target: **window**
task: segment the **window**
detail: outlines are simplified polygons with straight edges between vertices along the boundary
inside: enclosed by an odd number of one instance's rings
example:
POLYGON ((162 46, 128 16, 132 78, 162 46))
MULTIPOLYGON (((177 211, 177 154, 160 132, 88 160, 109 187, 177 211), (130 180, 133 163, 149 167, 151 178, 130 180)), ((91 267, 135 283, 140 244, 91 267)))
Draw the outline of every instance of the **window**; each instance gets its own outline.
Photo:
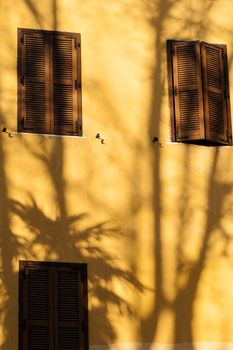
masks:
POLYGON ((214 144, 231 145, 232 143, 229 90, 227 56, 227 52, 226 45, 210 44, 204 42, 194 41, 189 42, 168 40, 167 45, 168 68, 169 96, 171 120, 171 131, 172 141, 187 142, 205 144, 214 144))
POLYGON ((82 136, 81 103, 81 65, 80 42, 80 34, 63 32, 25 29, 18 29, 18 131, 47 134, 76 135, 82 136))
POLYGON ((58 349, 65 350, 69 349, 84 350, 88 350, 87 310, 87 269, 86 264, 56 263, 24 261, 20 261, 19 282, 19 350, 33 349, 46 350, 53 350, 58 349))

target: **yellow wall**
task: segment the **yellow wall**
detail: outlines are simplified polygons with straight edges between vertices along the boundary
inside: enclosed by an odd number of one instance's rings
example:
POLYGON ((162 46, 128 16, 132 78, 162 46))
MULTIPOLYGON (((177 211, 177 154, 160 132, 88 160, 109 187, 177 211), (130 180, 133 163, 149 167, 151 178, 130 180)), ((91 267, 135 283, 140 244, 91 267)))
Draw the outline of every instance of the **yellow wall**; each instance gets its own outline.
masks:
POLYGON ((0 140, 0 349, 17 350, 18 274, 18 259, 88 262, 89 286, 89 316, 90 346, 101 345, 98 349, 109 349, 111 344, 120 343, 119 349, 144 349, 151 350, 160 344, 188 343, 192 350, 205 342, 216 344, 218 350, 225 350, 225 343, 233 343, 233 147, 209 147, 169 143, 170 133, 167 88, 166 53, 165 49, 166 39, 200 40, 227 44, 232 101, 233 97, 232 51, 233 39, 233 0, 0 0, 0 126, 16 132, 17 98, 16 81, 17 27, 82 33, 82 79, 84 138, 70 137, 54 137, 16 133, 12 139, 1 132, 0 140), (162 147, 152 142, 153 136, 159 137, 162 147), (95 136, 98 132, 105 140, 104 146, 95 136))

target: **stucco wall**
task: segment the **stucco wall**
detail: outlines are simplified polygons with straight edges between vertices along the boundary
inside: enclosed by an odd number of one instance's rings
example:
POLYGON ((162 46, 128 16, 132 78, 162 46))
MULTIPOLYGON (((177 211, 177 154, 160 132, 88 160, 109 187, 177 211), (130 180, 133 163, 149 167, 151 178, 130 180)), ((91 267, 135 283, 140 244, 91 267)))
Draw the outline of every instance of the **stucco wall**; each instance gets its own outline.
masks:
POLYGON ((110 348, 112 343, 112 349, 174 349, 173 344, 182 344, 176 349, 204 347, 225 350, 233 340, 233 216, 233 147, 209 147, 171 143, 167 92, 166 39, 201 40, 214 43, 223 43, 228 45, 229 76, 233 103, 232 54, 233 36, 233 0, 227 0, 56 0, 1 0, 0 5, 0 125, 13 132, 17 130, 17 88, 16 84, 17 28, 47 29, 81 33, 82 47, 82 81, 84 137, 57 137, 15 133, 13 138, 0 133, 0 222, 1 228, 0 267, 0 348, 4 350, 17 350, 18 274, 18 259, 88 262, 89 284, 89 325, 90 345, 99 350, 110 348), (162 147, 151 142, 154 136, 159 137, 162 147), (98 132, 106 140, 104 145, 95 137, 98 132))

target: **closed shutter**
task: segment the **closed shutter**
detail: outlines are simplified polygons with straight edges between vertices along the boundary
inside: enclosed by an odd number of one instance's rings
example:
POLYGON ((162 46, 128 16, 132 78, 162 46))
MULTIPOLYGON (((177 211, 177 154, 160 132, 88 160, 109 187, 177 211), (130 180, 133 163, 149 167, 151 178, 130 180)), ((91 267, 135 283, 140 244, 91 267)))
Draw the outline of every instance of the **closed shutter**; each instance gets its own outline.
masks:
POLYGON ((228 121, 227 110, 226 77, 225 71, 226 71, 224 56, 224 48, 216 45, 204 43, 201 43, 201 49, 203 69, 204 98, 204 103, 206 123, 206 136, 208 140, 228 144, 228 121))
POLYGON ((88 350, 87 312, 87 285, 86 264, 81 264, 30 262, 25 261, 20 263, 19 290, 19 350, 88 350))
POLYGON ((51 302, 50 297, 50 292, 51 278, 48 267, 42 266, 25 266, 21 272, 21 291, 22 298, 20 298, 22 303, 20 317, 20 327, 21 349, 26 350, 45 350, 52 349, 52 344, 53 340, 51 336, 51 313, 50 306, 51 302))
POLYGON ((81 271, 73 268, 65 267, 63 268, 55 269, 55 303, 56 307, 55 312, 55 321, 56 343, 55 350, 79 350, 83 349, 83 334, 82 330, 83 316, 82 290, 81 271))
POLYGON ((77 134, 79 129, 78 120, 78 90, 80 90, 80 78, 78 78, 78 56, 77 51, 79 48, 78 42, 80 38, 63 35, 58 35, 54 34, 52 38, 51 51, 51 59, 53 67, 52 86, 53 104, 52 111, 53 129, 52 133, 59 134, 77 134))
POLYGON ((179 141, 187 141, 203 139, 204 137, 204 118, 202 89, 201 72, 200 47, 199 42, 174 42, 172 47, 173 63, 173 87, 175 118, 176 140, 179 141))
POLYGON ((80 42, 80 34, 37 30, 19 29, 18 34, 18 130, 39 133, 82 135, 81 102, 81 65, 80 42))
POLYGON ((19 48, 18 77, 19 99, 19 117, 18 119, 20 131, 27 131, 41 133, 49 132, 46 127, 46 123, 48 123, 50 111, 48 104, 49 98, 49 83, 48 79, 49 59, 48 40, 46 35, 28 31, 30 32, 19 32, 19 48))

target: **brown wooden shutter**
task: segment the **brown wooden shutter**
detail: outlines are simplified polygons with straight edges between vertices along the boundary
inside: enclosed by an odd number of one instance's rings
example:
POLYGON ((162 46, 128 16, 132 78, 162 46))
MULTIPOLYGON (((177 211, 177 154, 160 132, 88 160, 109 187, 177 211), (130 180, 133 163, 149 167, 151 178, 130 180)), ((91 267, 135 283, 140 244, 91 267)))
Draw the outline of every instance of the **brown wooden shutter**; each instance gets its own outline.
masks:
POLYGON ((53 263, 45 262, 31 262, 25 261, 20 263, 19 288, 19 350, 88 350, 87 310, 87 277, 86 264, 53 263))
POLYGON ((82 135, 81 84, 81 69, 80 34, 26 29, 19 29, 18 34, 18 130, 31 132, 42 133, 74 135, 82 135))
POLYGON ((174 109, 175 119, 176 141, 184 141, 199 140, 205 138, 204 129, 204 122, 203 99, 202 92, 201 69, 200 42, 172 42, 173 83, 174 109))
POLYGON ((227 73, 227 61, 224 57, 224 48, 214 44, 201 43, 201 50, 203 70, 204 103, 206 126, 206 136, 207 140, 224 144, 229 144, 228 133, 228 112, 227 99, 229 98, 228 78, 227 73))
POLYGON ((27 131, 41 133, 49 132, 48 128, 46 124, 49 120, 49 85, 48 76, 49 51, 47 35, 41 32, 19 29, 18 48, 18 91, 19 95, 18 118, 18 129, 21 131, 27 131))
POLYGON ((83 285, 81 277, 81 271, 78 269, 66 267, 62 267, 55 270, 55 330, 56 338, 55 349, 72 349, 83 350, 84 346, 83 311, 84 304, 83 285))
POLYGON ((75 34, 73 35, 63 34, 54 34, 51 38, 51 50, 52 76, 51 93, 53 97, 53 104, 51 112, 51 123, 52 133, 57 134, 77 134, 81 135, 81 85, 80 62, 80 36, 75 34))
POLYGON ((21 273, 21 286, 20 290, 21 296, 20 300, 21 304, 20 313, 20 350, 28 350, 32 349, 45 350, 52 349, 53 341, 51 331, 51 319, 52 315, 50 310, 51 304, 51 299, 50 295, 51 291, 51 276, 48 267, 42 266, 31 265, 29 266, 23 266, 21 273))

